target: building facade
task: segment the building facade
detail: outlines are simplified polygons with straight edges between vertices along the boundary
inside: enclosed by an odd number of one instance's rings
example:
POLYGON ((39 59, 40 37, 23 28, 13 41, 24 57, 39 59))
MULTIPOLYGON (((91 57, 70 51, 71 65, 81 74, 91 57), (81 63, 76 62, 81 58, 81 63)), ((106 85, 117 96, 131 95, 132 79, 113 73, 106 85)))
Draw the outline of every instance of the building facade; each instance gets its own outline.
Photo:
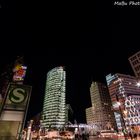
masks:
POLYGON ((130 59, 128 59, 130 63, 136 77, 140 77, 140 51, 136 53, 130 57, 128 58, 130 59))
POLYGON ((66 104, 66 124, 72 123, 73 121, 73 112, 72 108, 70 104, 66 104))
POLYGON ((125 129, 129 129, 132 125, 135 126, 139 126, 140 124, 140 87, 138 86, 137 85, 137 78, 133 76, 121 74, 119 74, 118 73, 113 75, 110 74, 106 76, 106 79, 109 90, 110 95, 112 103, 112 108, 113 108, 116 121, 118 129, 120 130, 125 129))
POLYGON ((111 102, 108 90, 106 86, 104 84, 96 82, 92 82, 90 89, 90 93, 92 106, 91 108, 87 109, 87 113, 86 118, 87 116, 87 122, 89 121, 93 121, 91 122, 99 128, 97 129, 109 129, 114 128, 115 125, 114 116, 111 110, 111 102), (89 117, 88 115, 89 113, 89 117))
POLYGON ((47 77, 45 93, 45 95, 43 107, 42 120, 43 120, 42 125, 47 128, 60 128, 64 126, 65 125, 66 113, 65 115, 66 110, 65 99, 65 90, 66 92, 65 85, 66 75, 63 67, 56 67, 48 72, 47 77))
POLYGON ((86 120, 88 125, 89 123, 89 125, 93 123, 93 116, 94 118, 93 113, 93 107, 88 107, 90 108, 86 108, 86 120))

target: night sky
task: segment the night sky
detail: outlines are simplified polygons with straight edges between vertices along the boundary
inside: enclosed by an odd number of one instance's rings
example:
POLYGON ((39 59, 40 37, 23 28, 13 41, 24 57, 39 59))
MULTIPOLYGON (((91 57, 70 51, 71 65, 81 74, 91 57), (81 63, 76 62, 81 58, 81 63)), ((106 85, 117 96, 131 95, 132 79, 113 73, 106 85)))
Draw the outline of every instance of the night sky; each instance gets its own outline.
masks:
POLYGON ((66 74, 66 89, 67 103, 70 103, 74 112, 74 117, 78 122, 85 123, 85 108, 90 107, 91 105, 89 89, 92 81, 106 82, 105 80, 105 76, 110 73, 120 73, 134 75, 132 70, 128 61, 128 57, 140 50, 139 34, 140 32, 137 7, 116 7, 111 4, 105 7, 104 3, 96 3, 96 8, 83 8, 80 13, 80 10, 73 11, 70 7, 69 11, 66 6, 65 10, 54 7, 49 10, 44 6, 43 8, 39 7, 44 4, 39 4, 37 9, 33 6, 31 7, 25 4, 17 8, 15 3, 9 3, 8 8, 1 8, 2 12, 2 22, 0 36, 0 45, 2 49, 0 52, 0 66, 2 71, 5 65, 14 61, 17 55, 23 55, 26 64, 28 68, 25 80, 25 84, 33 86, 32 93, 27 118, 28 120, 42 110, 43 101, 46 77, 47 72, 53 68, 59 66, 65 66, 66 74))

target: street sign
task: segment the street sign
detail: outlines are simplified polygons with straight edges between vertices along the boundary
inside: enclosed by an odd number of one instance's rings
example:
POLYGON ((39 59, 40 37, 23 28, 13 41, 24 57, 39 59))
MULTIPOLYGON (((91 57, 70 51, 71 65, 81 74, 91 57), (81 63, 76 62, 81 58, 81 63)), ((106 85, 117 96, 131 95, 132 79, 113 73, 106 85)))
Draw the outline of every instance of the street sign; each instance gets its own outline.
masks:
POLYGON ((31 86, 23 85, 14 84, 10 84, 8 90, 7 97, 5 102, 4 107, 3 109, 14 110, 18 110, 22 111, 20 110, 25 110, 27 102, 30 96, 31 88, 31 86))

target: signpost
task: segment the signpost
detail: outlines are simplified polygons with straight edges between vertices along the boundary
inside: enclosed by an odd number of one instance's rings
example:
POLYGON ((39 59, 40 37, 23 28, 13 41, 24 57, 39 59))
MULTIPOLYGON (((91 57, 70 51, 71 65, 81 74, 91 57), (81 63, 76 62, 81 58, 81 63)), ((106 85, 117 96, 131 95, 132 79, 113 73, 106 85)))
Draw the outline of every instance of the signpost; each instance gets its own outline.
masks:
POLYGON ((15 122, 10 124, 14 124, 10 126, 11 128, 12 129, 7 129, 3 130, 6 131, 1 135, 0 133, 0 138, 2 137, 6 137, 8 133, 9 138, 10 137, 18 137, 16 138, 20 139, 22 131, 22 130, 24 126, 25 121, 28 108, 31 92, 32 87, 27 85, 22 85, 11 83, 10 83, 8 87, 7 94, 6 92, 6 97, 2 104, 0 120, 0 124, 2 123, 4 125, 0 125, 0 128, 1 129, 3 129, 1 126, 6 126, 10 123, 8 122, 15 122), (19 126, 15 128, 13 127, 15 127, 14 123, 15 125, 16 122, 18 125, 19 126), (15 131, 14 132, 14 133, 10 131, 14 128, 15 131))

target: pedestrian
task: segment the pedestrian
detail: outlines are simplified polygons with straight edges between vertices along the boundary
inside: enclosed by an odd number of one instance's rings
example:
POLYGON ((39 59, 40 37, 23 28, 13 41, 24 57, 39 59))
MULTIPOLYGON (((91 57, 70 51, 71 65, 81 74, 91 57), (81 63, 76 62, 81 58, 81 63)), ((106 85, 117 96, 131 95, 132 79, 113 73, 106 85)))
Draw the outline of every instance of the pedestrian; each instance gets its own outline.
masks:
POLYGON ((129 136, 131 136, 131 140, 137 140, 137 133, 134 127, 132 125, 131 129, 131 133, 130 131, 131 135, 129 136))
POLYGON ((132 132, 130 130, 129 135, 130 139, 131 137, 131 140, 133 140, 132 132))
POLYGON ((22 132, 22 140, 26 140, 26 131, 24 129, 22 132))
POLYGON ((134 132, 134 140, 137 140, 137 134, 138 133, 134 132))

